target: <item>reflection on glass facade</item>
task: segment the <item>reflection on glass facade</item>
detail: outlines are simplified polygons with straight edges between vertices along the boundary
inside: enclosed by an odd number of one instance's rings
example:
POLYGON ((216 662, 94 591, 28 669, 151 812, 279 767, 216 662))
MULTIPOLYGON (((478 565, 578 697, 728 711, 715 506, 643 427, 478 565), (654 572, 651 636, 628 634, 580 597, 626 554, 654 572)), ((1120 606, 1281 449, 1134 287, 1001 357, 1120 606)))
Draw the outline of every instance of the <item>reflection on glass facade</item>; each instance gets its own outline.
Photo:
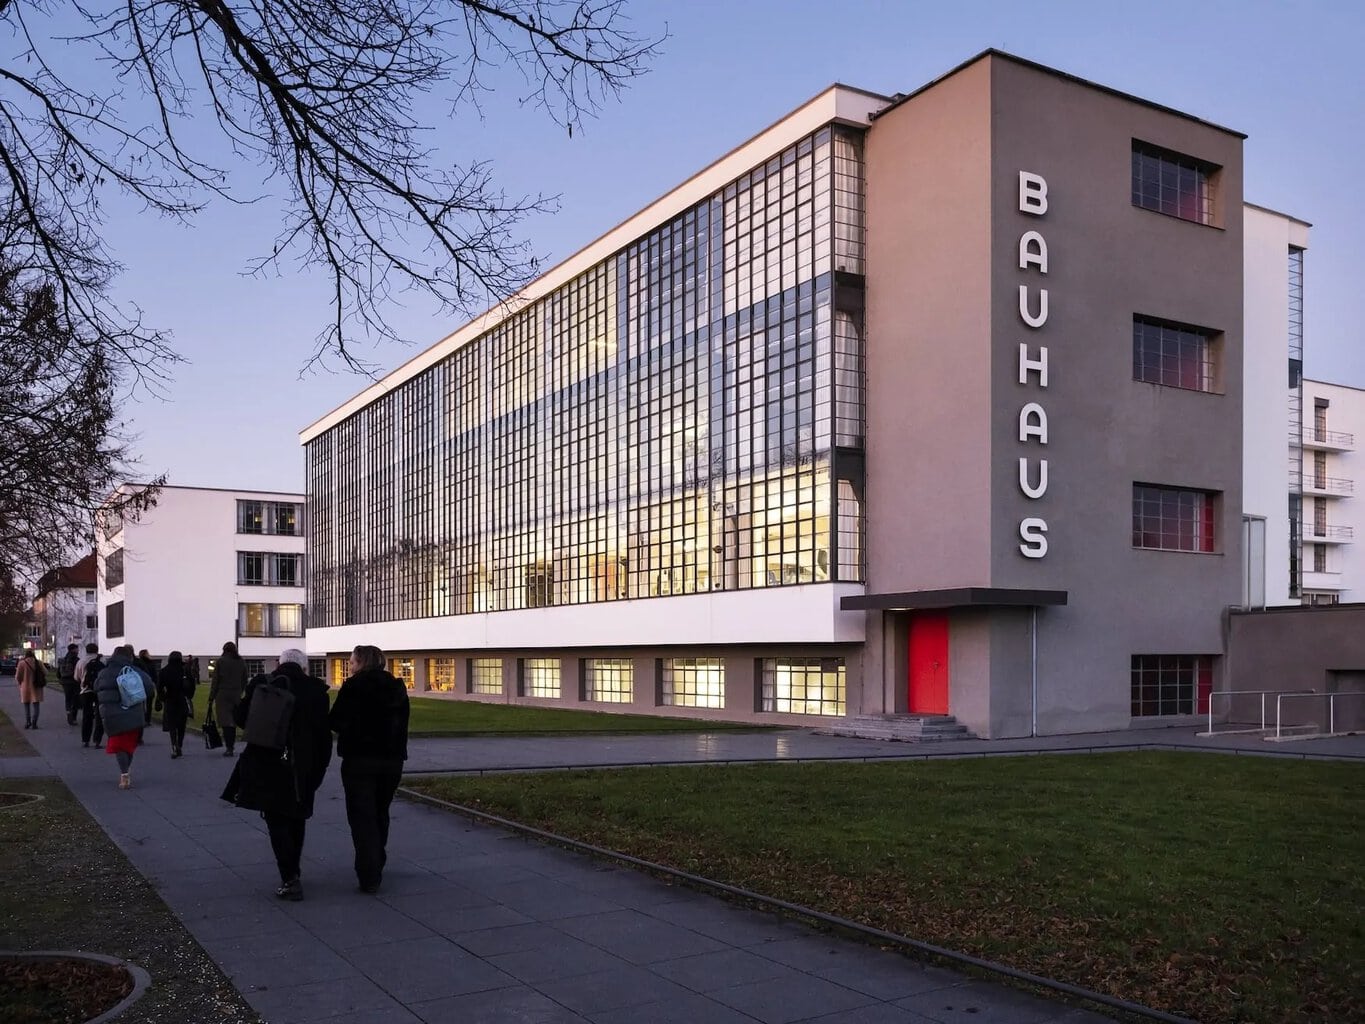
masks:
POLYGON ((825 127, 541 299, 526 304, 490 331, 308 442, 311 624, 327 626, 843 580, 862 581, 863 307, 863 174, 860 132, 825 127))

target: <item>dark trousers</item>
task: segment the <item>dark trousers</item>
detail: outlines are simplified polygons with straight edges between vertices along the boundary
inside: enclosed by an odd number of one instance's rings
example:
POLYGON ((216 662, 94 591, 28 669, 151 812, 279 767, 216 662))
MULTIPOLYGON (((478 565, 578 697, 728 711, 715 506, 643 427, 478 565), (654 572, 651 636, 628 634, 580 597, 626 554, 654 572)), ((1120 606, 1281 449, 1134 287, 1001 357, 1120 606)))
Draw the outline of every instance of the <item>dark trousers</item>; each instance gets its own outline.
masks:
POLYGON ((402 761, 383 758, 351 757, 343 759, 341 769, 348 823, 351 831, 355 856, 354 865, 359 884, 363 887, 378 886, 386 861, 386 848, 390 823, 389 809, 402 775, 402 761))
POLYGON ((104 735, 104 729, 102 719, 100 715, 96 696, 93 691, 88 691, 81 694, 81 737, 83 742, 99 745, 103 741, 104 735))
POLYGON ((263 812, 282 884, 300 878, 301 868, 301 857, 306 833, 306 818, 263 812))
POLYGON ((224 745, 227 752, 232 752, 235 746, 236 728, 234 724, 219 723, 224 745))
POLYGON ((65 708, 68 724, 75 725, 80 706, 79 697, 79 686, 74 679, 63 679, 61 683, 65 700, 65 708))

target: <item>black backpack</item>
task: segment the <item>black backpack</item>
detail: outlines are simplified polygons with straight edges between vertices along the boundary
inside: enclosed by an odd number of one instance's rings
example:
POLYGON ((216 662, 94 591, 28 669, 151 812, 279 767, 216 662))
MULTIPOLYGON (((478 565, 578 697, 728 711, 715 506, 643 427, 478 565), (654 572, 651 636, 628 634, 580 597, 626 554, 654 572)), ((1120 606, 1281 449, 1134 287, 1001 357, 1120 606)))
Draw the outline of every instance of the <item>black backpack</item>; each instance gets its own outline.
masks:
POLYGON ((251 696, 245 724, 243 738, 247 744, 275 750, 283 750, 288 747, 289 733, 295 700, 295 696, 289 688, 289 679, 282 675, 275 675, 256 686, 251 696))

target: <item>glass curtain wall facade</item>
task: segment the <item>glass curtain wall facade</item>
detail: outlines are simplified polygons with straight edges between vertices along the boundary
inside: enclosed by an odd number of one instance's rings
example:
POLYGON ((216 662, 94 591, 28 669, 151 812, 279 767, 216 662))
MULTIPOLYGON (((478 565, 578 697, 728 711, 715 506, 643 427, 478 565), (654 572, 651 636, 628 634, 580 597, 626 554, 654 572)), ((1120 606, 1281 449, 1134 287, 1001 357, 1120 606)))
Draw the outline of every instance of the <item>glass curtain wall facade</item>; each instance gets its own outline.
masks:
POLYGON ((327 626, 812 583, 863 580, 863 173, 861 132, 832 125, 802 140, 456 351, 308 443, 310 624, 327 626))

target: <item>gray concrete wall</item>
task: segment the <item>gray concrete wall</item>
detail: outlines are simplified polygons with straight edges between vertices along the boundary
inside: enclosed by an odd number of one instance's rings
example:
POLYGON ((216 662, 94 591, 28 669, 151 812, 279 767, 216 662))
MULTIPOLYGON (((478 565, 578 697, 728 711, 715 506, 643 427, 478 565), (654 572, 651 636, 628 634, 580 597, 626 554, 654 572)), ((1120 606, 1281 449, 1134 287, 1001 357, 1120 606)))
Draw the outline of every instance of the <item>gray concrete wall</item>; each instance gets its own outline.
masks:
MULTIPOLYGON (((1070 604, 1040 613, 1038 647, 1040 733, 1122 728, 1130 722, 1130 657, 1142 653, 1220 654, 1223 610, 1239 601, 1242 398, 1242 142, 1233 134, 1005 59, 991 58, 992 319, 990 424, 992 517, 989 532, 992 586, 1067 590, 1070 604), (1221 394, 1194 392, 1132 380, 1132 320, 1135 313, 1221 330, 1221 394), (1131 205, 1131 149, 1134 138, 1217 164, 1215 226, 1192 223, 1131 205), (1219 492, 1215 554, 1134 550, 1131 538, 1132 487, 1135 481, 1219 492), (1041 217, 1019 212, 1018 172, 1040 174, 1048 184, 1048 209, 1041 217), (1018 457, 1049 460, 1048 488, 1042 498, 1028 499, 1018 483, 1018 457), (1046 520, 1048 549, 1041 559, 1021 555, 1019 525, 1028 516, 1046 520), (1048 348, 1048 385, 1042 388, 1035 373, 1019 384, 1019 343, 1048 348), (1047 242, 1048 271, 1018 268, 1019 237, 1033 229, 1047 242), (1048 442, 1019 441, 1019 410, 1032 401, 1047 412, 1048 442), (1048 290, 1048 320, 1034 329, 1019 316, 1019 285, 1027 285, 1035 316, 1041 287, 1048 290)), ((1017 658, 994 659, 991 687, 1017 689, 1017 658)), ((996 700, 991 734, 1013 734, 1018 718, 996 700)))
MULTIPOLYGON (((1293 607, 1230 613, 1228 633, 1228 670, 1225 690, 1243 690, 1343 692, 1365 689, 1365 603, 1311 608, 1293 607)), ((1286 724, 1327 728, 1327 701, 1296 698, 1283 701, 1286 724)), ((1337 698, 1337 731, 1365 730, 1365 697, 1337 698)), ((1259 717, 1259 699, 1251 696, 1238 698, 1232 709, 1233 720, 1246 723, 1259 717)), ((1274 700, 1268 700, 1270 725, 1274 723, 1274 700)), ((1222 702, 1214 706, 1217 716, 1222 717, 1222 702)))
POLYGON ((877 118, 867 136, 867 299, 866 312, 867 402, 867 578, 869 593, 985 585, 989 575, 990 485, 990 176, 990 66, 981 62, 877 118))

